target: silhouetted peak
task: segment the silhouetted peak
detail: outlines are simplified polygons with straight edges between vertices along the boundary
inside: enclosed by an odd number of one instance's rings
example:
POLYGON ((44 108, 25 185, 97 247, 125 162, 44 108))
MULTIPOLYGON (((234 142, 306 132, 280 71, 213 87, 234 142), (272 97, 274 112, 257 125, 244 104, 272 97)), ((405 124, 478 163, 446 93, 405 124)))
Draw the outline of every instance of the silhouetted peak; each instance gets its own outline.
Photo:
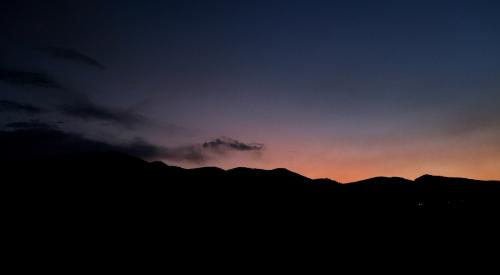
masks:
POLYGON ((210 171, 225 172, 225 170, 221 168, 217 167, 201 167, 199 168, 194 168, 189 170, 194 171, 210 171))
POLYGON ((456 177, 450 177, 438 176, 426 174, 414 180, 418 183, 429 182, 475 182, 480 180, 478 180, 471 179, 456 177))
POLYGON ((166 168, 170 166, 164 163, 165 162, 158 161, 154 161, 149 163, 150 166, 156 168, 166 168))
POLYGON ((284 174, 291 174, 300 175, 296 173, 289 170, 285 168, 277 168, 275 169, 269 170, 275 173, 284 174))
POLYGON ((276 177, 282 178, 288 180, 293 179, 305 181, 309 181, 310 179, 297 173, 288 170, 284 168, 279 168, 271 170, 268 170, 252 168, 239 167, 237 168, 231 169, 227 171, 230 175, 237 175, 253 177, 257 176, 276 177))
POLYGON ((216 177, 218 178, 223 177, 226 173, 226 171, 220 168, 216 167, 203 167, 199 168, 189 169, 188 172, 194 175, 208 178, 212 177, 216 177))
POLYGON ((336 185, 340 185, 341 183, 338 182, 327 178, 321 178, 319 179, 314 179, 313 182, 317 184, 326 185, 332 184, 336 185))
POLYGON ((291 177, 299 178, 305 180, 312 180, 300 174, 296 173, 284 168, 277 168, 270 171, 271 172, 277 175, 291 177))
POLYGON ((424 181, 426 181, 432 179, 444 178, 445 177, 436 176, 428 174, 424 174, 426 175, 423 175, 415 179, 415 182, 424 181))
POLYGON ((227 170, 229 172, 250 172, 260 170, 260 169, 244 167, 238 167, 234 168, 227 170))
POLYGON ((368 179, 359 181, 351 183, 349 184, 353 185, 357 185, 374 184, 408 184, 412 183, 412 181, 404 178, 398 177, 376 177, 368 179))
POLYGON ((283 173, 294 173, 289 170, 285 168, 276 168, 271 170, 272 171, 283 173))

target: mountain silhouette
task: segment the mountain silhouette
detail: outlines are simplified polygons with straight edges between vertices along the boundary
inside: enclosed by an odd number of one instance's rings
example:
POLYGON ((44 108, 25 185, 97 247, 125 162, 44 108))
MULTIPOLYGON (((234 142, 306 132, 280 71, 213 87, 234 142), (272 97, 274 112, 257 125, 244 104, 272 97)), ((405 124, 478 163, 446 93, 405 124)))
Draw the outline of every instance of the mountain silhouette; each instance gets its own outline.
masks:
POLYGON ((398 244, 401 239, 406 240, 407 250, 443 241, 443 235, 452 243, 467 236, 474 240, 483 234, 486 227, 475 221, 481 215, 492 221, 499 208, 500 182, 440 177, 425 175, 413 181, 400 178, 379 177, 347 184, 343 184, 327 179, 311 179, 285 169, 266 170, 245 168, 225 170, 213 167, 186 169, 159 162, 149 162, 123 153, 103 152, 91 153, 87 152, 21 160, 0 160, 3 179, 1 184, 4 209, 3 221, 8 225, 9 235, 41 248, 68 246, 84 255, 91 253, 107 259, 109 250, 118 258, 127 257, 129 251, 141 251, 136 257, 159 257, 161 251, 168 249, 182 259, 181 255, 193 255, 194 248, 208 263, 218 258, 213 249, 226 248, 225 257, 237 261, 239 253, 252 254, 253 249, 274 257, 273 252, 261 249, 273 244, 279 247, 280 255, 287 258, 291 247, 315 250, 322 246, 342 254, 357 253, 357 247, 377 247, 398 244), (470 233, 469 228, 478 228, 481 233, 470 233), (112 250, 97 249, 106 246, 112 250))
POLYGON ((462 209, 500 206, 500 181, 482 181, 460 178, 451 178, 425 175, 413 181, 402 178, 378 177, 351 183, 343 184, 327 179, 311 179, 285 169, 266 170, 245 168, 237 168, 228 170, 212 167, 188 169, 172 166, 159 162, 149 162, 126 154, 107 152, 81 153, 26 160, 1 161, 1 166, 4 173, 4 187, 9 188, 25 199, 30 196, 30 203, 42 200, 59 201, 72 204, 87 204, 90 199, 97 205, 140 203, 144 205, 180 202, 188 208, 199 208, 205 210, 213 207, 219 211, 235 211, 244 210, 248 212, 282 208, 287 208, 306 212, 314 209, 315 213, 336 210, 368 209, 399 209, 424 210, 462 209))

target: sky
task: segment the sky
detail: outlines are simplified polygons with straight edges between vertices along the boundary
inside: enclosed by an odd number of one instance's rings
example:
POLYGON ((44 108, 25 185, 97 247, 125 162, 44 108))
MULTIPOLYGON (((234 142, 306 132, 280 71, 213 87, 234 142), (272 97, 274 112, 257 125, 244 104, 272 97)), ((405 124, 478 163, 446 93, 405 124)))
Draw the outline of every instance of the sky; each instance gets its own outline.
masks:
POLYGON ((0 7, 0 125, 3 131, 50 128, 84 140, 99 141, 145 158, 183 167, 218 166, 226 169, 243 166, 268 169, 284 167, 312 178, 330 178, 343 183, 377 176, 398 176, 412 179, 425 174, 466 177, 481 179, 500 179, 500 15, 500 1, 394 1, 246 0, 118 1, 20 0, 1 2, 0 7))

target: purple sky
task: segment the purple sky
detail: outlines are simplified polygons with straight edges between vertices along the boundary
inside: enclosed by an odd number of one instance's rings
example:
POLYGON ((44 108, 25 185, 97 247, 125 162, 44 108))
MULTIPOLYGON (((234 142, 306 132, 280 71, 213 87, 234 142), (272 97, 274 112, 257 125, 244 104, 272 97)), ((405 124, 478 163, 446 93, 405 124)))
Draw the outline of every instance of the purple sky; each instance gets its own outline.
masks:
POLYGON ((185 167, 216 166, 227 168, 242 166, 265 168, 285 167, 311 177, 328 177, 341 181, 348 181, 381 175, 414 178, 426 173, 487 179, 500 179, 500 19, 500 4, 489 1, 163 1, 48 1, 20 0, 1 4, 0 89, 0 123, 35 121, 56 125, 60 129, 116 144, 139 143, 154 145, 166 152, 155 157, 168 163, 185 167), (13 103, 38 107, 44 112, 30 112, 13 103), (193 150, 203 158, 191 158, 193 150))

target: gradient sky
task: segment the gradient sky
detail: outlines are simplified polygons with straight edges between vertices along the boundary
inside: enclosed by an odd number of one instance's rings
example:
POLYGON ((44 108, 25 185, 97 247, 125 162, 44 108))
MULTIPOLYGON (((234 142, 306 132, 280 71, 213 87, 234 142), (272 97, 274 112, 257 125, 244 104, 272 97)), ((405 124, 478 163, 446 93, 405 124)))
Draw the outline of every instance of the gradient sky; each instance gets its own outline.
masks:
POLYGON ((20 103, 52 111, 36 113, 0 113, 0 124, 24 120, 58 124, 60 128, 96 139, 114 143, 137 141, 169 148, 205 147, 216 139, 236 146, 210 153, 203 161, 164 155, 163 162, 184 167, 215 166, 226 168, 241 166, 264 168, 284 167, 312 178, 326 177, 345 182, 376 176, 398 176, 414 178, 426 173, 484 179, 500 179, 500 2, 476 0, 464 1, 379 1, 249 0, 161 1, 143 0, 29 1, 3 1, 0 5, 1 38, 0 69, 5 73, 0 82, 0 100, 20 103), (21 83, 11 76, 19 71, 41 73, 61 86, 36 83, 21 83), (101 106, 93 115, 57 107, 74 103, 101 106), (62 49, 75 51, 70 56, 62 49))

